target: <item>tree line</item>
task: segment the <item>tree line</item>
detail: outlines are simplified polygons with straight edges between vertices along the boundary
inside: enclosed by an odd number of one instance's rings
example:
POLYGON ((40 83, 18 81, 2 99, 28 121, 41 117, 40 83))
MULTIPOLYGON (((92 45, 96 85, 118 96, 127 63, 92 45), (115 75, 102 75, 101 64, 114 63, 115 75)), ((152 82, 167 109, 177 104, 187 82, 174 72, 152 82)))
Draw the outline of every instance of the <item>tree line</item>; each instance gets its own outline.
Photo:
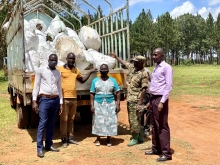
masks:
MULTIPOLYGON (((160 47, 164 48, 165 54, 165 60, 173 65, 177 65, 206 64, 220 64, 220 12, 215 22, 215 20, 210 12, 206 20, 198 14, 194 15, 188 13, 177 17, 178 18, 172 18, 168 12, 159 16, 154 21, 150 10, 146 11, 143 9, 133 23, 130 19, 130 44, 131 54, 134 55, 140 54, 147 57, 149 66, 153 65, 152 58, 152 52, 156 47, 160 47)), ((2 26, 8 19, 9 14, 15 3, 15 1, 6 0, 0 2, 0 25, 2 26)), ((0 68, 2 68, 2 58, 6 55, 6 51, 5 34, 2 30, 0 33, 0 42, 2 43, 0 47, 0 68)), ((87 25, 87 18, 84 16, 79 17, 77 13, 67 5, 64 7, 75 16, 80 19, 83 25, 87 25)), ((69 21, 75 25, 76 29, 80 28, 79 27, 79 23, 75 19, 68 15, 62 14, 62 16, 69 20, 69 21)), ((89 10, 88 12, 91 22, 98 20, 98 13, 91 14, 89 10)), ((98 9, 100 13, 101 17, 104 16, 101 8, 99 5, 98 9)), ((53 13, 46 9, 45 10, 49 15, 53 16, 53 13)), ((53 5, 48 1, 46 0, 47 6, 53 5)), ((57 3, 61 3, 63 5, 62 1, 57 1, 57 3)))
POLYGON ((220 64, 220 14, 219 12, 216 22, 211 13, 209 13, 207 19, 202 18, 201 15, 184 14, 176 18, 172 18, 168 12, 157 17, 156 21, 153 20, 150 10, 146 11, 143 9, 142 11, 133 23, 131 23, 131 29, 130 33, 131 37, 131 52, 135 54, 138 53, 145 55, 150 59, 151 54, 154 48, 159 47, 163 47, 166 55, 166 60, 171 64, 177 65, 184 64, 188 65, 193 64, 202 64, 206 63, 211 64, 220 64))

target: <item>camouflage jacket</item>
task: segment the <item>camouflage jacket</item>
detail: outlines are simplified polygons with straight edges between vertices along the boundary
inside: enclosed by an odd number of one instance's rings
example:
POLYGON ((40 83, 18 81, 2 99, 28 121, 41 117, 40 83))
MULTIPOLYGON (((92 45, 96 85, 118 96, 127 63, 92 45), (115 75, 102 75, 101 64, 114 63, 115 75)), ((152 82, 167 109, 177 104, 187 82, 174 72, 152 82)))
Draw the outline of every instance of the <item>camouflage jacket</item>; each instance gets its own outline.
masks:
POLYGON ((129 71, 127 76, 127 80, 126 80, 128 85, 127 92, 127 101, 137 102, 139 100, 141 93, 141 92, 144 87, 148 88, 148 75, 144 68, 143 69, 139 71, 135 71, 133 64, 129 63, 127 63, 126 66, 127 67, 129 71))

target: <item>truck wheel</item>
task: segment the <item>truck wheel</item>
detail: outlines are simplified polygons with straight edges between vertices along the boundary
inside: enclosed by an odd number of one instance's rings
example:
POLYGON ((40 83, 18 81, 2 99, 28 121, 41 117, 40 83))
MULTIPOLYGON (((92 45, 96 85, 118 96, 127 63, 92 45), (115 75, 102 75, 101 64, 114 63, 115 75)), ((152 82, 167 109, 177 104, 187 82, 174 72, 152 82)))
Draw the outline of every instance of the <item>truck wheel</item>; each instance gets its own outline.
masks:
POLYGON ((23 129, 28 127, 28 107, 23 105, 24 104, 18 104, 17 102, 16 106, 17 116, 17 122, 18 128, 19 128, 23 129))
POLYGON ((10 96, 10 101, 11 107, 12 109, 16 109, 16 96, 10 96))
POLYGON ((92 122, 92 114, 90 110, 90 105, 86 106, 81 106, 77 107, 80 113, 81 121, 83 124, 91 124, 92 122))

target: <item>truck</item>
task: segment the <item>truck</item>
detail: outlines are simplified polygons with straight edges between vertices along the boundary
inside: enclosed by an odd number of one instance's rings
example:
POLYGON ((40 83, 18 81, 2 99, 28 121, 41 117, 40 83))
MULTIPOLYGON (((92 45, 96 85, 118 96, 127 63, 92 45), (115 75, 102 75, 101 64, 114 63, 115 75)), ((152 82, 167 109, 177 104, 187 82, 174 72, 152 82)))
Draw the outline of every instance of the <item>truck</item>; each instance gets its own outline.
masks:
MULTIPOLYGON (((18 128, 37 127, 39 118, 38 115, 33 112, 31 107, 32 101, 32 92, 34 84, 35 74, 34 72, 25 72, 25 59, 24 18, 28 21, 35 18, 42 20, 48 27, 53 18, 50 14, 59 15, 63 22, 71 26, 70 28, 79 33, 79 29, 75 29, 75 25, 62 16, 64 13, 77 21, 81 29, 82 25, 82 22, 70 12, 60 5, 61 1, 49 0, 33 0, 27 1, 21 0, 17 0, 12 12, 11 11, 11 16, 8 22, 8 28, 6 33, 7 53, 7 65, 8 87, 8 92, 10 96, 10 101, 11 107, 15 109, 17 113, 17 124, 18 128), (51 5, 46 5, 49 1, 51 5), (49 11, 49 14, 44 11, 49 11)), ((70 1, 64 0, 61 2, 80 13, 86 17, 88 22, 87 26, 91 27, 97 30, 101 38, 102 43, 99 51, 104 54, 108 54, 110 52, 116 52, 123 60, 130 59, 129 26, 129 0, 126 0, 126 5, 116 11, 113 11, 111 4, 108 0, 103 0, 110 6, 110 13, 106 16, 100 17, 99 10, 86 0, 82 0, 83 3, 88 6, 97 11, 98 15, 98 19, 93 22, 90 21, 90 17, 85 12, 70 1)), ((82 122, 86 123, 92 121, 92 115, 90 111, 90 95, 89 91, 91 82, 93 78, 97 77, 97 73, 93 73, 84 85, 77 82, 77 101, 78 99, 77 111, 80 116, 82 122)), ((121 68, 118 62, 116 64, 116 69, 110 69, 109 75, 115 78, 120 86, 122 99, 126 93, 126 75, 127 71, 122 69, 121 68)), ((82 75, 85 75, 90 71, 86 70, 81 70, 82 75)))

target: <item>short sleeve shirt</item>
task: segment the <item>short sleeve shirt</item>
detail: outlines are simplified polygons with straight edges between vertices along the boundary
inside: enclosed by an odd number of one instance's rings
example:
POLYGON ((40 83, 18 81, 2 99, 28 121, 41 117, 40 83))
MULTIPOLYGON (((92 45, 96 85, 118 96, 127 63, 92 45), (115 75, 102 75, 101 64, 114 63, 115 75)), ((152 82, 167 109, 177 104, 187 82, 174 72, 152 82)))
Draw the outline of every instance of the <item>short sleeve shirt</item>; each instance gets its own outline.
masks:
POLYGON ((75 79, 82 77, 80 70, 77 68, 71 68, 73 69, 68 68, 66 64, 63 66, 59 66, 57 69, 60 71, 62 80, 62 88, 63 98, 77 98, 76 82, 77 80, 75 79))
POLYGON ((129 72, 127 78, 128 85, 127 92, 127 101, 137 102, 140 98, 142 89, 144 88, 148 88, 148 75, 144 68, 142 70, 136 71, 133 65, 134 64, 128 63, 127 62, 126 66, 129 70, 129 72))

